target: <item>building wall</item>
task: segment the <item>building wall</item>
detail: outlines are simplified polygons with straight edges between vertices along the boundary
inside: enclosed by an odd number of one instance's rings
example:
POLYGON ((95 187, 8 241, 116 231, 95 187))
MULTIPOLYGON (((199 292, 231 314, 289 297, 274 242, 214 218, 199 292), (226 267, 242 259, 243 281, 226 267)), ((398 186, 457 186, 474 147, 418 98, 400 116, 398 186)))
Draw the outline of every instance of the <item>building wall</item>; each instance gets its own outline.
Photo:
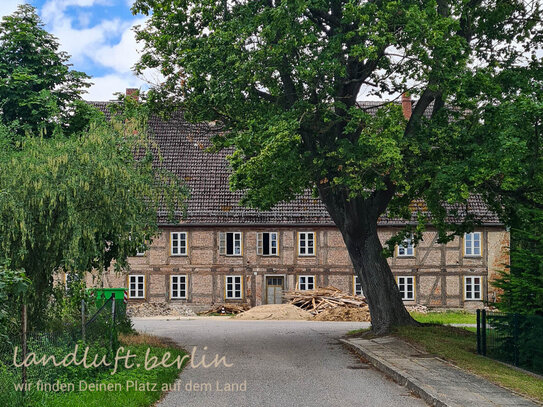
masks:
MULTIPOLYGON (((284 276, 285 290, 295 289, 299 275, 313 275, 317 286, 333 286, 350 293, 354 293, 354 272, 340 232, 334 227, 301 228, 293 227, 259 228, 255 227, 164 227, 144 256, 130 258, 130 274, 145 275, 145 298, 131 301, 170 302, 179 302, 198 307, 203 307, 222 302, 244 302, 253 305, 259 305, 266 302, 266 276, 284 276), (219 232, 242 232, 242 256, 227 256, 219 254, 219 232), (279 232, 279 252, 277 256, 268 256, 257 255, 257 232, 279 232), (225 300, 225 279, 226 275, 241 275, 243 280, 243 300, 225 300), (314 256, 303 257, 298 255, 298 232, 315 231, 316 241, 316 252, 314 256), (186 256, 171 256, 170 251, 170 235, 172 231, 187 231, 188 251, 186 256), (173 273, 187 275, 187 298, 182 300, 170 299, 170 277, 173 273)), ((405 304, 421 304, 431 307, 477 308, 483 305, 482 301, 465 300, 464 279, 467 275, 481 277, 483 300, 495 298, 495 290, 487 283, 496 277, 498 272, 508 260, 509 233, 501 227, 482 227, 475 230, 481 233, 482 256, 474 257, 465 257, 463 237, 457 237, 446 244, 437 244, 437 233, 432 228, 426 231, 421 242, 416 246, 414 256, 403 258, 396 255, 388 260, 394 276, 413 276, 415 283, 415 299, 405 304)), ((127 276, 107 273, 100 279, 95 279, 92 284, 107 287, 128 287, 127 276)), ((382 243, 400 230, 400 228, 382 227, 379 233, 382 243)))

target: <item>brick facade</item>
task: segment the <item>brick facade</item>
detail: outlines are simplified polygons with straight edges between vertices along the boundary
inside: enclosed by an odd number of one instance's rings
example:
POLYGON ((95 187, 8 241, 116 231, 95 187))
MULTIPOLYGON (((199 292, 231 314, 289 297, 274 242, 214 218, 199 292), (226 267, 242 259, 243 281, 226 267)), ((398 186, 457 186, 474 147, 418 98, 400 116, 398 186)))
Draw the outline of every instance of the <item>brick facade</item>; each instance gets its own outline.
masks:
MULTIPOLYGON (((198 309, 206 308, 213 304, 225 302, 244 302, 253 306, 267 303, 267 276, 278 276, 283 278, 283 290, 295 289, 299 276, 314 276, 316 286, 331 285, 350 293, 354 293, 354 272, 340 232, 336 228, 325 226, 304 227, 210 226, 206 227, 190 226, 162 227, 160 233, 144 256, 130 258, 131 270, 125 275, 105 274, 98 284, 107 287, 128 287, 128 275, 145 275, 145 299, 130 299, 131 302, 147 301, 154 302, 181 302, 198 309), (219 232, 242 232, 242 256, 219 255, 219 232), (257 232, 278 232, 278 254, 274 256, 257 255, 257 232), (182 256, 172 256, 170 252, 170 234, 173 230, 187 232, 187 254, 182 256), (315 232, 315 256, 298 256, 298 232, 315 232), (226 276, 242 276, 242 299, 226 299, 226 276), (186 299, 171 299, 171 275, 186 275, 186 299)), ((476 229, 481 235, 481 256, 471 257, 465 256, 463 237, 458 237, 446 244, 437 244, 437 232, 430 228, 425 232, 423 240, 416 246, 412 257, 389 257, 389 263, 395 276, 414 277, 414 300, 404 302, 408 304, 422 304, 430 307, 445 308, 476 308, 482 306, 482 301, 494 298, 494 289, 489 283, 507 261, 506 250, 509 243, 509 233, 499 226, 487 226, 476 229), (465 300, 465 276, 481 277, 481 301, 465 300)), ((383 243, 401 228, 380 227, 380 236, 383 243)))

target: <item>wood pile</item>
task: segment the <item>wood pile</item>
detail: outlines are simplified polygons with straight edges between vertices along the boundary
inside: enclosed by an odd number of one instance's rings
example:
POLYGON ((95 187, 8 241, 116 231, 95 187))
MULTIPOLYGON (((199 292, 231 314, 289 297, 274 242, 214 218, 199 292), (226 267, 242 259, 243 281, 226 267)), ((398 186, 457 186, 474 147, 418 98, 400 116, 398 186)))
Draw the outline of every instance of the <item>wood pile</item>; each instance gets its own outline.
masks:
POLYGON ((353 309, 356 309, 357 319, 369 320, 369 310, 365 299, 361 297, 347 294, 332 286, 322 288, 318 288, 313 290, 303 290, 305 291, 296 290, 285 292, 283 296, 287 302, 309 312, 316 318, 317 315, 324 313, 319 320, 343 320, 347 321, 352 320, 353 313, 353 309), (323 319, 324 315, 328 316, 332 319, 323 319))
POLYGON ((223 314, 237 314, 247 310, 251 307, 246 304, 240 304, 226 303, 224 304, 218 304, 214 306, 210 309, 206 311, 201 313, 200 315, 223 314))

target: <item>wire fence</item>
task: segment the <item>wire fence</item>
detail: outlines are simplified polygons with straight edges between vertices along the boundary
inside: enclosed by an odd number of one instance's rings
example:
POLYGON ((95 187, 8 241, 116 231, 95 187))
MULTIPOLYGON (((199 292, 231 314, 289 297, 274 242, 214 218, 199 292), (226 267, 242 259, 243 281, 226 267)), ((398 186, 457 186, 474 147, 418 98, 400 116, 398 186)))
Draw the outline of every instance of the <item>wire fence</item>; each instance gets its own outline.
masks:
POLYGON ((496 312, 488 312, 484 310, 477 310, 477 347, 478 353, 489 357, 539 374, 543 374, 543 316, 535 315, 512 314, 496 312))
MULTIPOLYGON (((60 363, 72 353, 77 361, 82 360, 85 348, 89 347, 88 354, 94 356, 87 361, 91 363, 95 355, 99 355, 98 362, 104 355, 111 361, 111 355, 115 353, 118 345, 118 332, 130 327, 130 322, 126 315, 126 306, 122 300, 115 300, 112 296, 101 304, 81 302, 81 322, 77 324, 66 325, 60 332, 32 332, 24 333, 0 342, 0 405, 12 405, 16 400, 12 397, 23 397, 25 393, 25 387, 16 387, 25 383, 41 383, 68 382, 82 379, 86 373, 92 374, 91 370, 78 368, 73 362, 70 366, 61 369, 52 362, 60 363), (25 367, 22 363, 26 357, 26 362, 33 362, 30 366, 25 367)), ((95 373, 97 369, 110 369, 106 365, 100 365, 93 367, 95 373)))

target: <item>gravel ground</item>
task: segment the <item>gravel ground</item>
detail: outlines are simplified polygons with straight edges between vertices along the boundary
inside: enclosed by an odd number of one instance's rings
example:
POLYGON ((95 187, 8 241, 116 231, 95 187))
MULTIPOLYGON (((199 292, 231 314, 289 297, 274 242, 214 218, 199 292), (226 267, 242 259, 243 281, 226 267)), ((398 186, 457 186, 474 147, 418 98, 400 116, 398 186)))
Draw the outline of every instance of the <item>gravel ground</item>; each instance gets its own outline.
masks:
POLYGON ((255 321, 208 319, 199 318, 175 320, 145 319, 134 318, 134 327, 140 331, 172 339, 190 352, 196 347, 194 363, 201 361, 203 354, 209 363, 217 354, 226 358, 231 367, 185 368, 176 384, 176 388, 168 394, 158 406, 164 407, 183 406, 256 406, 261 407, 302 406, 384 406, 426 406, 424 402, 410 394, 408 390, 390 381, 381 374, 363 363, 344 348, 337 340, 348 331, 370 325, 362 322, 269 321, 255 321), (223 391, 230 382, 239 385, 239 391, 223 391), (195 384, 202 385, 202 390, 195 390, 195 384), (247 388, 243 392, 244 382, 247 388))

